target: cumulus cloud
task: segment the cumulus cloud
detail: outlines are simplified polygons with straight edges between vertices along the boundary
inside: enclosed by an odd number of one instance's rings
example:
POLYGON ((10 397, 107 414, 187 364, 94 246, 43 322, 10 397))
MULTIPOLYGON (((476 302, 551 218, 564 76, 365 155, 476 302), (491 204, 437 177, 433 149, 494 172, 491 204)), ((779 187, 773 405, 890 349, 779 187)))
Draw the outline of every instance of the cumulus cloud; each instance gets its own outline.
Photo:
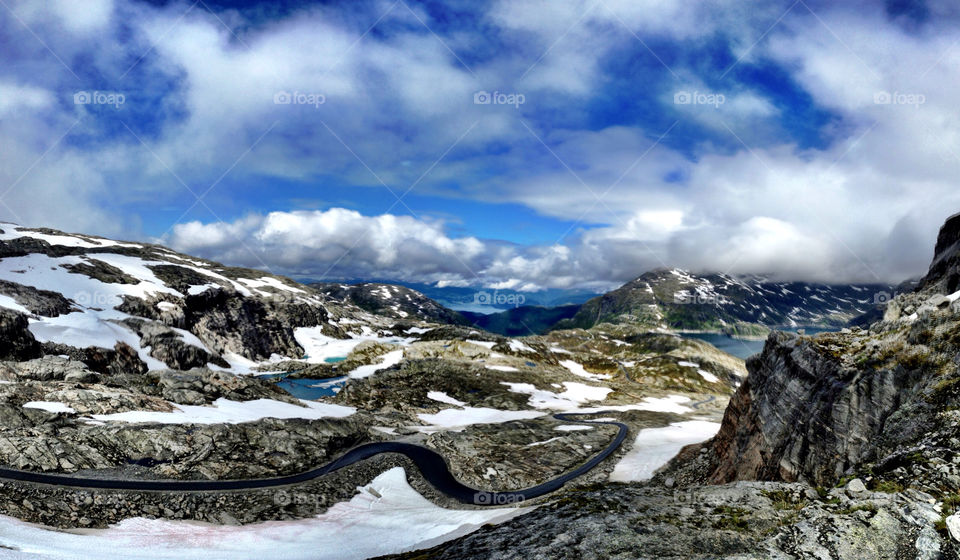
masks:
POLYGON ((371 217, 346 209, 334 208, 325 211, 272 212, 266 215, 251 215, 231 223, 209 223, 191 222, 175 226, 167 242, 174 248, 189 253, 260 268, 267 267, 288 273, 309 276, 349 278, 395 278, 401 280, 428 279, 435 282, 450 277, 475 280, 473 268, 481 266, 484 249, 483 243, 472 237, 454 239, 446 235, 441 223, 430 223, 410 217, 387 214, 371 217))
POLYGON ((458 26, 415 3, 364 2, 347 11, 328 5, 302 9, 282 18, 262 20, 240 13, 217 14, 182 1, 155 6, 121 0, 9 3, 16 18, 0 13, 0 28, 11 38, 0 78, 1 218, 125 238, 158 235, 177 220, 166 240, 178 249, 229 262, 303 276, 372 277, 533 289, 552 287, 609 287, 661 265, 827 281, 894 281, 923 272, 941 219, 959 209, 960 122, 953 101, 960 85, 957 15, 948 2, 929 2, 930 20, 911 26, 883 11, 884 2, 866 3, 857 11, 832 3, 631 1, 567 2, 545 11, 537 1, 492 2, 472 14, 485 33, 458 26), (324 187, 413 189, 419 196, 522 205, 571 229, 558 242, 527 244, 455 233, 444 223, 403 215, 403 205, 364 214, 332 202, 319 211, 304 211, 289 200, 234 199, 231 189, 284 182, 323 197, 324 187), (122 91, 128 102, 119 108, 72 104, 75 91, 96 89, 122 91), (768 71, 797 92, 787 101, 739 73, 748 66, 751 72, 768 71), (473 93, 482 90, 523 93, 528 101, 520 107, 474 104, 473 93), (682 90, 724 94, 718 106, 677 105, 672 96, 682 90), (322 95, 323 103, 274 103, 278 92, 322 95), (626 86, 639 101, 612 110, 605 104, 626 86), (821 124, 805 123, 799 104, 830 114, 821 124), (732 64, 726 71, 709 68, 711 55, 732 64), (705 36, 724 44, 719 53, 704 49, 705 36), (812 126, 813 142, 794 130, 812 126), (195 201, 191 191, 206 198, 185 216, 195 201))

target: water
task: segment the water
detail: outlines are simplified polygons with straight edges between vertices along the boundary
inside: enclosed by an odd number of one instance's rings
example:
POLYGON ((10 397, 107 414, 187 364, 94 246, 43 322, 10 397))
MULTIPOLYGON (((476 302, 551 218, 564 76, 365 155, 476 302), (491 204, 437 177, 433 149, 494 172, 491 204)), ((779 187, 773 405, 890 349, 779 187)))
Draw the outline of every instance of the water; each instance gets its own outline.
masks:
MULTIPOLYGON (((748 340, 733 338, 727 335, 715 333, 683 333, 682 336, 688 338, 702 340, 711 344, 717 348, 728 353, 743 359, 747 358, 762 351, 765 343, 765 339, 755 340, 748 340)), ((826 332, 834 332, 839 329, 833 328, 805 327, 798 327, 804 329, 806 335, 811 335, 826 332)), ((792 327, 782 327, 777 329, 789 332, 796 332, 798 328, 792 327)))
POLYGON ((337 378, 323 379, 312 379, 308 378, 300 379, 284 379, 277 383, 278 386, 296 398, 307 400, 316 400, 321 398, 334 396, 342 387, 346 380, 346 376, 337 378))
MULTIPOLYGON (((289 373, 277 373, 260 376, 266 379, 281 379, 275 384, 296 398, 307 400, 316 400, 321 398, 334 396, 343 386, 346 380, 346 376, 331 378, 310 378, 288 379, 289 373)), ((330 357, 323 360, 327 363, 336 363, 344 361, 346 357, 330 357)))

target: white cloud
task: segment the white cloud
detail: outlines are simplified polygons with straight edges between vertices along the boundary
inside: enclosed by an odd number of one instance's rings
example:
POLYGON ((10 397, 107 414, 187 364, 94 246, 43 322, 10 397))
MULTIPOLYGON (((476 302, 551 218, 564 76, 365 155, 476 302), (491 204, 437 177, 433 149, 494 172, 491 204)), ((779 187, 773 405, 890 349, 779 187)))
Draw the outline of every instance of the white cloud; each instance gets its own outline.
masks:
POLYGON ((351 210, 334 208, 326 211, 273 212, 265 216, 252 215, 232 223, 188 223, 175 226, 168 241, 171 246, 182 251, 255 267, 266 265, 284 272, 308 275, 393 278, 411 280, 427 277, 433 280, 443 279, 451 273, 474 281, 473 269, 485 248, 480 241, 471 237, 453 239, 445 235, 441 223, 430 223, 410 217, 386 214, 369 218, 351 210))
MULTIPOLYGON (((160 8, 118 1, 57 2, 50 5, 20 1, 13 8, 67 64, 81 59, 108 78, 124 73, 139 56, 126 109, 106 118, 68 101, 83 86, 16 21, 8 30, 24 63, 8 65, 0 85, 0 141, 4 146, 0 184, 13 187, 0 209, 3 218, 110 235, 140 233, 126 206, 146 199, 178 216, 185 191, 173 173, 199 191, 230 171, 214 193, 230 198, 231 181, 300 180, 312 184, 416 186, 416 194, 523 204, 546 216, 577 221, 569 238, 530 247, 450 235, 442 223, 390 215, 368 217, 339 207, 318 213, 292 211, 230 219, 230 223, 181 223, 169 238, 179 249, 254 267, 264 262, 285 272, 321 274, 331 265, 345 274, 377 274, 460 285, 480 274, 488 284, 527 288, 619 283, 662 264, 829 280, 894 280, 923 271, 940 220, 960 207, 955 181, 960 160, 960 121, 953 102, 960 87, 960 31, 932 18, 923 32, 908 31, 878 10, 854 14, 844 7, 816 6, 817 18, 799 5, 771 28, 786 6, 704 2, 607 0, 585 15, 589 3, 498 2, 483 19, 512 48, 474 60, 463 51, 489 39, 461 32, 441 37, 471 63, 469 70, 402 6, 394 6, 382 21, 391 31, 358 36, 392 5, 345 17, 328 8, 305 9, 288 18, 246 26, 237 38, 207 11, 176 3, 160 8), (597 127, 585 117, 591 97, 602 93, 606 58, 628 43, 659 65, 633 34, 657 49, 670 40, 679 53, 703 36, 721 32, 744 65, 759 60, 778 62, 818 106, 832 110, 836 118, 821 131, 832 143, 803 149, 778 129, 785 107, 729 78, 723 106, 677 108, 665 94, 682 87, 707 90, 700 62, 658 53, 679 77, 676 88, 638 93, 655 97, 685 125, 701 124, 724 136, 730 128, 750 146, 732 140, 733 151, 701 141, 686 151, 656 138, 664 132, 628 123, 597 127), (472 93, 479 90, 517 91, 575 124, 555 126, 513 108, 473 105, 472 93), (279 90, 323 93, 327 102, 317 108, 275 104, 272 97, 279 90), (137 102, 157 104, 140 146, 118 121, 138 127, 137 102), (874 103, 877 92, 922 94, 920 106, 874 103), (118 13, 125 15, 123 41, 115 24, 118 13), (75 134, 56 142, 78 117, 75 134), (254 150, 246 150, 269 129, 254 150)), ((930 10, 956 15, 945 2, 930 10)))

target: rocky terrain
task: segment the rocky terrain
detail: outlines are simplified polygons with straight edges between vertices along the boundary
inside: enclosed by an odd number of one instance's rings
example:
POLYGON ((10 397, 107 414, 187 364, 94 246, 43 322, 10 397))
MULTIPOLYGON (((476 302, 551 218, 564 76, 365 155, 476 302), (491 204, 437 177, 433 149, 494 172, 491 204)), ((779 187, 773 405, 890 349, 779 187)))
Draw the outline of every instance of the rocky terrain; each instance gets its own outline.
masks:
MULTIPOLYGON (((686 324, 667 312, 653 326, 613 310, 588 326, 514 338, 439 319, 424 301, 384 286, 368 287, 376 300, 402 299, 414 307, 366 308, 339 289, 325 291, 260 271, 227 267, 155 246, 2 225, 0 250, 0 463, 17 469, 95 477, 200 480, 246 479, 297 473, 325 463, 360 444, 381 441, 415 443, 439 452, 458 481, 483 490, 517 490, 538 484, 576 468, 613 441, 615 426, 575 424, 555 416, 557 412, 625 423, 629 436, 610 458, 560 491, 537 500, 525 514, 407 557, 476 558, 951 558, 960 535, 960 416, 960 371, 960 292, 956 291, 960 234, 955 217, 942 230, 933 264, 916 291, 894 296, 879 322, 816 336, 772 333, 762 353, 744 362, 705 343, 663 331, 686 324)), ((129 519, 190 519, 225 525, 312 517, 357 496, 355 489, 394 466, 404 467, 409 484, 436 503, 452 507, 403 457, 385 454, 289 490, 310 501, 278 499, 278 492, 188 493, 170 497, 142 492, 89 492, 6 481, 0 494, 0 513, 55 527, 103 527, 129 519)), ((773 288, 717 281, 705 296, 744 291, 770 298, 773 288)), ((666 272, 681 284, 663 283, 660 298, 672 297, 690 282, 682 271, 666 272)), ((723 320, 745 331, 765 310, 723 320)), ((853 310, 862 303, 852 294, 844 295, 853 310)))
POLYGON ((597 485, 569 491, 535 512, 438 547, 404 556, 414 558, 634 558, 960 558, 960 454, 960 391, 960 291, 956 291, 960 256, 960 218, 957 214, 942 227, 931 269, 915 292, 899 295, 888 303, 884 317, 866 329, 854 328, 812 337, 780 333, 771 334, 762 353, 748 360, 749 375, 731 400, 718 433, 712 440, 687 447, 646 485, 597 485))
MULTIPOLYGON (((555 418, 556 412, 611 419, 629 426, 629 440, 610 458, 578 480, 585 483, 646 478, 685 442, 698 441, 700 432, 715 433, 728 399, 746 378, 744 362, 699 341, 612 323, 513 339, 459 323, 422 295, 383 285, 356 288, 306 286, 266 272, 228 267, 155 246, 2 224, 0 238, 0 465, 23 470, 98 478, 186 480, 238 480, 296 474, 324 464, 361 444, 383 441, 415 443, 440 452, 458 480, 482 490, 514 490, 534 486, 581 465, 610 444, 618 430, 610 425, 586 426, 555 418), (649 430, 670 429, 677 441, 658 453, 654 466, 637 461, 633 441, 649 430)), ((57 527, 101 528, 128 519, 188 519, 227 524, 309 517, 352 497, 356 488, 393 466, 405 466, 410 484, 439 504, 447 503, 403 458, 386 454, 294 489, 320 498, 310 504, 276 502, 276 492, 186 493, 168 497, 142 492, 92 492, 6 481, 0 494, 0 514, 57 527)))
POLYGON ((658 269, 647 273, 617 289, 584 303, 571 319, 558 322, 554 328, 590 327, 603 322, 633 324, 648 329, 683 330, 719 332, 740 336, 765 336, 773 327, 794 326, 843 326, 878 303, 885 303, 891 297, 892 287, 885 285, 831 285, 797 282, 776 282, 758 277, 737 277, 726 274, 710 274, 700 275, 678 269, 658 269))

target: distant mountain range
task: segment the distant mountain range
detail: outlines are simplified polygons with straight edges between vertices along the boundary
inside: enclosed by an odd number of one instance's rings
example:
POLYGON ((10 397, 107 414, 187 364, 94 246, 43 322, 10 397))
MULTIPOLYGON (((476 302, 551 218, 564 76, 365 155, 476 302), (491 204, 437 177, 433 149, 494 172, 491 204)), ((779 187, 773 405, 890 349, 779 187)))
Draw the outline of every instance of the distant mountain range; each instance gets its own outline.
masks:
POLYGON ((725 274, 696 275, 683 270, 660 268, 647 273, 615 290, 584 303, 574 317, 556 324, 555 328, 587 328, 604 322, 640 324, 651 329, 717 331, 740 335, 763 335, 770 327, 787 326, 844 326, 853 319, 890 299, 893 287, 885 284, 835 285, 799 282, 773 282, 758 276, 736 277, 725 274))
POLYGON ((341 284, 337 283, 313 284, 319 290, 335 299, 351 303, 368 311, 400 319, 409 318, 463 325, 472 325, 492 332, 509 336, 540 334, 553 330, 573 328, 589 328, 601 323, 627 324, 649 330, 721 332, 741 336, 764 336, 773 327, 841 327, 860 316, 873 317, 881 313, 884 305, 894 293, 907 289, 883 284, 839 285, 798 282, 777 282, 755 276, 736 277, 725 274, 694 274, 683 270, 662 268, 651 271, 613 291, 590 298, 588 293, 557 290, 549 293, 531 294, 421 285, 395 285, 380 283, 341 284))
POLYGON ((416 291, 448 309, 456 311, 465 311, 477 314, 492 314, 524 306, 545 307, 554 307, 581 304, 601 294, 597 292, 580 290, 549 289, 538 292, 522 292, 511 290, 497 290, 478 287, 461 287, 447 286, 441 287, 428 284, 396 281, 387 279, 357 279, 338 282, 323 281, 309 278, 296 278, 302 284, 382 285, 386 284, 405 287, 416 291))
POLYGON ((364 283, 352 284, 330 283, 311 283, 310 286, 336 300, 353 304, 364 310, 378 315, 399 319, 413 318, 438 323, 470 325, 471 321, 459 313, 448 308, 419 292, 401 285, 381 283, 364 283))

